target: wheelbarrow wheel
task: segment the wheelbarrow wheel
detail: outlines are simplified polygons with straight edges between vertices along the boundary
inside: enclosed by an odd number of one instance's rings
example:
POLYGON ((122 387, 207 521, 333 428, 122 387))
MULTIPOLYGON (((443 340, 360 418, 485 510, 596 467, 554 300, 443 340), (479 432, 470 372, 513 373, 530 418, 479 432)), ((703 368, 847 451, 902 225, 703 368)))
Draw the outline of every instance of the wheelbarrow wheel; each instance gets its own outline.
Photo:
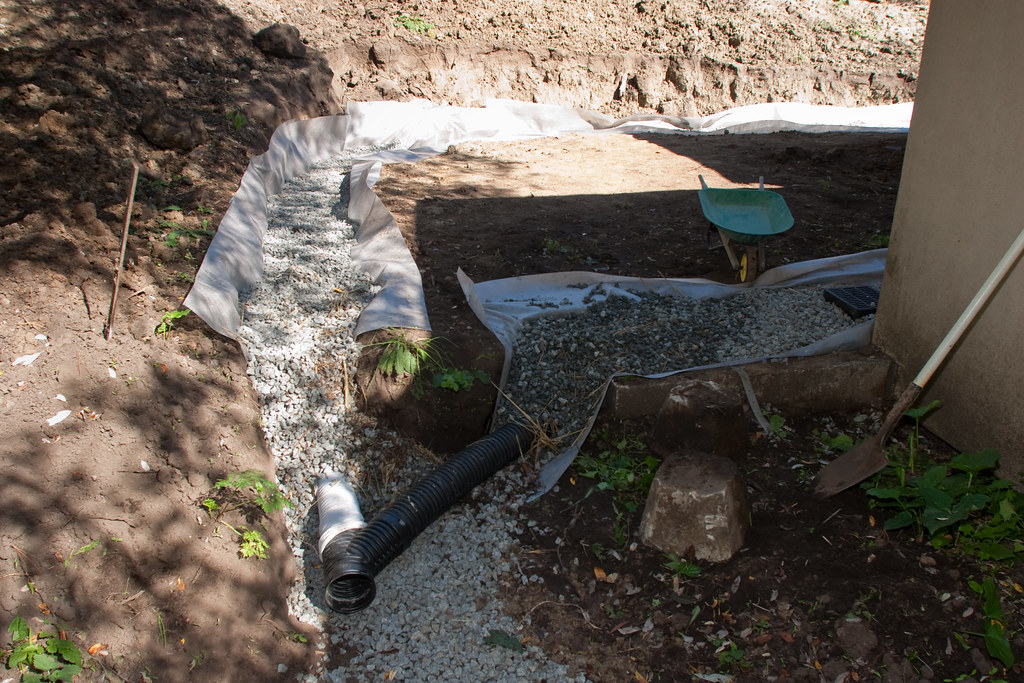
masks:
POLYGON ((758 269, 758 249, 755 245, 744 249, 740 257, 740 265, 738 271, 738 276, 741 283, 749 282, 757 277, 758 269))

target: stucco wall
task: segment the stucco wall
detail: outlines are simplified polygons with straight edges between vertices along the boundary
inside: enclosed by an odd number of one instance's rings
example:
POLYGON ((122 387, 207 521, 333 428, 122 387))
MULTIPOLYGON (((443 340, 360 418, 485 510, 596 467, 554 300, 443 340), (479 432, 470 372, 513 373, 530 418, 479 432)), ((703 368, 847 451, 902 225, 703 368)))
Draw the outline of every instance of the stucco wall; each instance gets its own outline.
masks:
MULTIPOLYGON (((875 344, 898 361, 900 389, 911 381, 1024 226, 1024 39, 1024 2, 932 0, 914 112, 909 136, 876 326, 875 344)), ((1003 454, 1003 475, 1010 476, 1024 468, 1024 263, 1020 263, 931 382, 919 404, 941 397, 945 405, 925 421, 926 426, 960 449, 998 448, 1003 454)))

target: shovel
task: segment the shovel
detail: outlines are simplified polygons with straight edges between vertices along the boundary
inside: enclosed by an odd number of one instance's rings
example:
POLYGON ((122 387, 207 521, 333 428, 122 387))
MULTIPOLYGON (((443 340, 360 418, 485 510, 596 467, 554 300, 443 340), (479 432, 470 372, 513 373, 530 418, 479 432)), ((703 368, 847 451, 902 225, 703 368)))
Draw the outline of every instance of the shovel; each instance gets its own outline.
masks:
POLYGON ((1016 239, 910 385, 902 393, 886 416, 878 433, 864 441, 828 465, 815 477, 813 491, 816 498, 828 498, 862 481, 885 467, 889 462, 884 450, 884 446, 900 418, 914 403, 931 377, 946 358, 1024 252, 1024 229, 1016 239))

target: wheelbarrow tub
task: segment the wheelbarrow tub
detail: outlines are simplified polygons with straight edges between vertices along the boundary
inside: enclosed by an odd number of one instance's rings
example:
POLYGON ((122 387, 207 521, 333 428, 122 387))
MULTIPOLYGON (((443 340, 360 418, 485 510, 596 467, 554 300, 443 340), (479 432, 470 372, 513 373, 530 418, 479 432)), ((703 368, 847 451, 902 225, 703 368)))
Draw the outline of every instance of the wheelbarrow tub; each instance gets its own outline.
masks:
POLYGON ((731 239, 743 243, 759 243, 768 237, 786 232, 795 222, 782 196, 772 191, 742 188, 731 189, 715 188, 706 188, 697 191, 705 217, 731 239))

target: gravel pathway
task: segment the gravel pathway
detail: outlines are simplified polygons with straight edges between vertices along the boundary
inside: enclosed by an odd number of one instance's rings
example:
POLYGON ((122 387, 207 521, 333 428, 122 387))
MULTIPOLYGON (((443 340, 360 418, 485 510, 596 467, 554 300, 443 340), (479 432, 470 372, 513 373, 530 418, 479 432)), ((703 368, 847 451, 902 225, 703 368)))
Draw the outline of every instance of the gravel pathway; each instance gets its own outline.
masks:
MULTIPOLYGON (((586 680, 582 673, 574 678, 531 643, 522 652, 486 642, 498 632, 514 636, 522 626, 503 614, 500 597, 502 581, 540 581, 520 572, 510 549, 523 520, 518 512, 532 490, 517 472, 501 471, 474 492, 475 503, 454 508, 419 536, 409 549, 377 576, 377 600, 367 609, 351 616, 325 610, 323 576, 316 550, 318 520, 313 496, 316 480, 329 470, 344 473, 357 491, 367 519, 434 466, 421 449, 359 413, 345 398, 359 356, 353 333, 357 318, 377 289, 352 265, 353 227, 346 221, 348 157, 321 164, 285 187, 269 204, 263 281, 246 298, 242 336, 248 340, 251 356, 249 375, 261 397, 263 430, 274 453, 280 486, 295 506, 285 512, 299 575, 288 602, 295 616, 324 630, 325 680, 489 681, 586 680), (384 466, 397 460, 407 463, 396 471, 384 466)), ((554 421, 562 434, 579 430, 586 423, 599 387, 612 371, 654 372, 785 350, 820 339, 851 323, 813 289, 759 290, 722 300, 691 300, 645 294, 612 297, 582 314, 529 322, 517 346, 507 392, 529 414, 554 421)), ((507 418, 514 410, 503 404, 499 413, 507 418)))

